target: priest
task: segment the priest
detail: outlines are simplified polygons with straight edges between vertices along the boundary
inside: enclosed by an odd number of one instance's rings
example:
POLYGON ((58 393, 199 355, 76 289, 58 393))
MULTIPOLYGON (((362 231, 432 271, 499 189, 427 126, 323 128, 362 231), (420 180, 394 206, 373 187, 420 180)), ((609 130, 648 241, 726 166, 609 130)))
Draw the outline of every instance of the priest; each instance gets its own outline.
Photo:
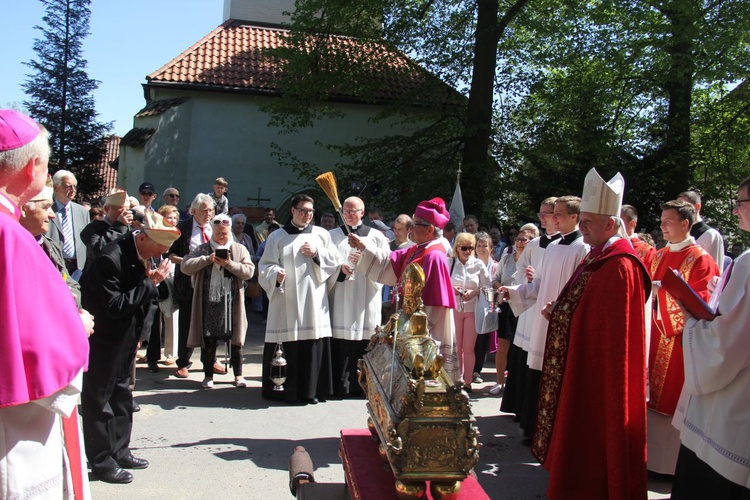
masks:
POLYGON ((550 473, 548 495, 553 500, 563 498, 590 499, 647 499, 646 449, 645 312, 644 305, 649 294, 650 282, 645 268, 634 252, 619 218, 624 182, 619 173, 606 184, 593 169, 587 174, 582 198, 580 227, 585 242, 592 247, 561 292, 557 300, 543 311, 550 319, 543 364, 538 419, 532 445, 532 453, 550 473))
MULTIPOLYGON (((649 370, 648 435, 648 469, 661 474, 674 474, 680 445, 680 432, 671 424, 684 382, 684 370, 682 348, 682 336, 685 319, 676 301, 665 289, 658 287, 655 292, 656 304, 652 322, 648 363, 649 370)), ((710 296, 708 284, 721 273, 714 260, 695 240, 689 233, 697 215, 693 205, 685 201, 674 200, 662 205, 661 229, 668 244, 657 252, 651 264, 651 277, 658 284, 671 269, 677 270, 680 275, 703 300, 708 301, 710 296)))
POLYGON ((19 222, 23 205, 35 198, 45 186, 50 151, 47 130, 27 116, 12 110, 2 109, 0 113, 0 288, 2 292, 0 303, 0 442, 0 495, 4 498, 61 498, 90 496, 78 429, 76 405, 88 359, 87 333, 92 331, 94 318, 88 313, 78 309, 70 290, 37 241, 19 222))
POLYGON ((327 286, 329 281, 337 279, 341 270, 342 261, 328 231, 311 224, 314 212, 313 199, 307 195, 299 194, 292 198, 292 220, 280 229, 269 234, 263 255, 259 263, 259 282, 268 295, 269 305, 263 359, 262 396, 267 399, 280 399, 292 404, 315 404, 333 393, 330 349, 331 327, 327 286), (284 356, 287 361, 284 391, 275 391, 271 376, 271 365, 277 343, 283 343, 284 356))
POLYGON ((363 389, 358 385, 357 370, 358 360, 362 358, 371 337, 382 318, 382 284, 360 272, 352 272, 361 255, 350 247, 347 236, 350 232, 359 236, 365 241, 382 251, 389 251, 389 242, 382 232, 363 223, 364 203, 360 198, 351 197, 344 200, 342 213, 346 225, 330 231, 331 238, 338 251, 342 262, 349 262, 343 266, 343 271, 332 286, 329 298, 331 305, 332 336, 331 343, 334 390, 335 395, 339 397, 349 397, 363 395, 363 389))
POLYGON ((445 227, 451 217, 441 197, 419 203, 414 212, 412 239, 415 245, 390 252, 387 248, 383 249, 355 234, 349 235, 349 242, 352 247, 362 253, 356 267, 356 271, 383 284, 397 287, 397 293, 403 295, 402 282, 402 274, 409 263, 416 262, 421 266, 425 274, 425 285, 422 296, 432 337, 440 344, 440 351, 444 358, 444 369, 454 382, 459 380, 453 313, 455 301, 445 249, 440 240, 439 230, 445 227))

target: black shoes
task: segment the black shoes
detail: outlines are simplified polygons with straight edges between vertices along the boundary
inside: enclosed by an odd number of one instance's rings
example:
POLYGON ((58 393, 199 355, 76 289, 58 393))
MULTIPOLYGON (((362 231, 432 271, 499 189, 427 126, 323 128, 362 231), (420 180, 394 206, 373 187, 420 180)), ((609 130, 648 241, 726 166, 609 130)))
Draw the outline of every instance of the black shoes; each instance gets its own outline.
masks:
POLYGON ((149 372, 154 373, 158 373, 159 371, 159 367, 157 363, 155 362, 149 362, 148 364, 148 368, 149 372))
POLYGON ((132 410, 135 414, 135 412, 139 412, 141 409, 138 403, 134 400, 133 401, 133 406, 132 410))
POLYGON ((124 469, 144 469, 148 467, 150 463, 146 460, 135 457, 132 454, 122 459, 116 460, 118 466, 124 469))
POLYGON ((129 472, 118 467, 113 468, 100 471, 92 471, 92 475, 98 479, 105 482, 115 484, 125 484, 133 481, 133 475, 129 472))

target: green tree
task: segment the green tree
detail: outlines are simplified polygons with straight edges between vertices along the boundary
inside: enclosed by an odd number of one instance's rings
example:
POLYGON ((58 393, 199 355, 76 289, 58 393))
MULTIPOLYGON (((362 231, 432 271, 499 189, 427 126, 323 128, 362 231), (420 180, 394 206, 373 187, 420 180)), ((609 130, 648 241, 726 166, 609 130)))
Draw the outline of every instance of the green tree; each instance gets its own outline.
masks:
POLYGON ((40 0, 45 6, 44 26, 35 27, 42 35, 34 41, 33 48, 38 58, 26 63, 33 71, 22 85, 30 100, 23 102, 32 116, 49 129, 52 149, 50 170, 66 169, 73 172, 77 177, 80 194, 82 198, 101 190, 102 180, 97 167, 104 151, 102 138, 111 128, 111 124, 98 122, 93 93, 99 82, 88 77, 86 70, 87 63, 83 56, 83 41, 89 33, 90 0, 40 0))

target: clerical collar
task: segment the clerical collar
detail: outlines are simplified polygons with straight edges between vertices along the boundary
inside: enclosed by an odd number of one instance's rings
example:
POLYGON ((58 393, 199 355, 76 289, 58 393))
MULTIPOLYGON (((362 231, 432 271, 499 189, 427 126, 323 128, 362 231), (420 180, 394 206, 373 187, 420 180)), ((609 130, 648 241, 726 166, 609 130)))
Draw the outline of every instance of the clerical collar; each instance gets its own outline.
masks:
POLYGON ((688 236, 685 240, 675 243, 667 243, 668 251, 672 252, 676 252, 680 251, 689 246, 695 244, 695 240, 692 236, 688 236))
POLYGON ((40 235, 36 237, 37 244, 38 243, 41 247, 43 244, 43 237, 44 236, 40 235))
POLYGON ((539 242, 540 248, 545 249, 554 241, 561 238, 563 236, 558 232, 557 232, 550 235, 546 234, 542 235, 539 242))
POLYGON ((562 236, 562 237, 559 243, 561 245, 569 245, 578 239, 582 237, 582 234, 579 229, 573 231, 562 236))
POLYGON ((312 226, 308 224, 305 227, 301 228, 293 224, 291 220, 286 224, 284 225, 283 229, 289 234, 293 234, 312 233, 312 226))

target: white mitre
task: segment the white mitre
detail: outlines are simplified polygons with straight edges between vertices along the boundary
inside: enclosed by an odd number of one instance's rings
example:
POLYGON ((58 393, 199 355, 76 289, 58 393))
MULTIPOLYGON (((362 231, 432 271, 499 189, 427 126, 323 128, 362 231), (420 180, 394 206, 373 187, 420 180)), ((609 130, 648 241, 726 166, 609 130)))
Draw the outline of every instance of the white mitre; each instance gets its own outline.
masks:
POLYGON ((615 216, 619 217, 622 204, 625 182, 622 176, 619 172, 607 182, 602 179, 593 167, 587 174, 585 178, 580 211, 597 214, 615 216))

